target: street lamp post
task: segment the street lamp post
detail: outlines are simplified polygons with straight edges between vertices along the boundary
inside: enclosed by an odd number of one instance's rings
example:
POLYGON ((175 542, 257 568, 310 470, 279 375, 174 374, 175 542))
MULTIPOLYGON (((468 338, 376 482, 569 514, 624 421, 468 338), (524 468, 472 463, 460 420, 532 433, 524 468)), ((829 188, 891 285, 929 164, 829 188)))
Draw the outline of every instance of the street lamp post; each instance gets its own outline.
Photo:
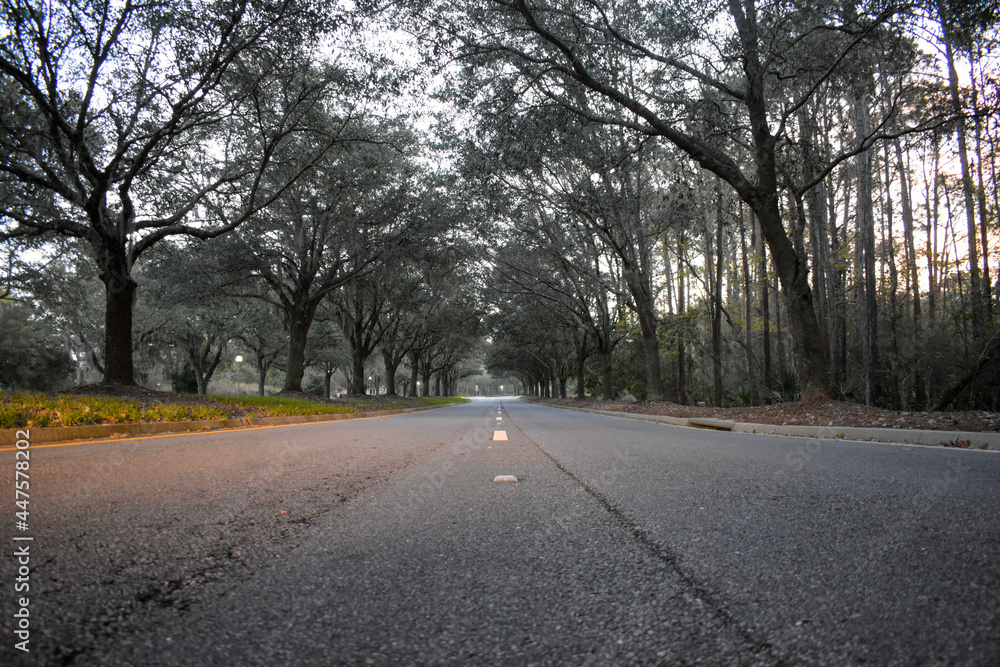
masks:
POLYGON ((237 395, 241 395, 240 374, 240 368, 239 364, 243 363, 243 359, 242 355, 237 355, 234 360, 237 365, 236 369, 237 387, 237 395))

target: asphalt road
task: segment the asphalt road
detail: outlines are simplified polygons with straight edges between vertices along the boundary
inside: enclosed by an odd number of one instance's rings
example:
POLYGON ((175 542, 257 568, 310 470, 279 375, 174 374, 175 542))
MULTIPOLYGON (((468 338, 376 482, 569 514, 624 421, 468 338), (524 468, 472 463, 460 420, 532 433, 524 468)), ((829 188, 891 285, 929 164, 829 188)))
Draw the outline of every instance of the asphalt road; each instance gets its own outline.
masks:
POLYGON ((510 400, 480 399, 466 405, 378 419, 32 449, 30 530, 14 531, 14 452, 0 452, 7 517, 0 519, 3 550, 0 663, 52 665, 501 664, 523 665, 790 664, 1000 664, 1000 453, 718 433, 567 411, 510 400), (14 650, 17 566, 13 537, 30 534, 30 654, 14 650), (493 483, 499 474, 514 474, 519 483, 493 483))

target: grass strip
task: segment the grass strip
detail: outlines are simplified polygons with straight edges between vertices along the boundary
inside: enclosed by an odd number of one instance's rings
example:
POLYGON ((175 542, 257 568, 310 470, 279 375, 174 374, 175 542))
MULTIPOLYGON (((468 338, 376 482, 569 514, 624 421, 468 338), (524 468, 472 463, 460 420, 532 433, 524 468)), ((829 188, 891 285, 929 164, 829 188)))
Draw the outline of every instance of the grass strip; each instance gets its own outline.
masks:
POLYGON ((203 399, 204 405, 188 403, 144 403, 134 399, 129 399, 83 395, 51 395, 34 392, 0 392, 0 428, 34 428, 174 421, 196 421, 228 418, 236 415, 262 417, 352 413, 370 409, 385 410, 430 406, 464 402, 468 400, 458 397, 414 397, 389 400, 382 398, 347 398, 332 403, 285 396, 258 396, 252 395, 230 396, 215 395, 203 399))
POLYGON ((136 400, 88 396, 58 395, 30 392, 0 392, 0 428, 32 428, 149 422, 221 419, 229 416, 225 408, 206 405, 160 404, 145 405, 136 400))
POLYGON ((317 414, 337 414, 357 412, 361 411, 361 407, 350 403, 334 404, 310 401, 305 399, 279 396, 228 396, 217 395, 209 397, 217 402, 233 406, 238 406, 252 412, 257 416, 295 416, 317 414))

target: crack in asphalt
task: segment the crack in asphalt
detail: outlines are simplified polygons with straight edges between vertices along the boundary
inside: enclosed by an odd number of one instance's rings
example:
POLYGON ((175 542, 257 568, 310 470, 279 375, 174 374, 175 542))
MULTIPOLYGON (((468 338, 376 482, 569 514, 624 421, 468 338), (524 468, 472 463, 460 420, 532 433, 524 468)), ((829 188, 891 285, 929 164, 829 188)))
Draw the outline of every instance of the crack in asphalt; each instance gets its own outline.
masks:
POLYGON ((786 658, 777 654, 774 644, 766 639, 759 638, 730 613, 724 604, 691 573, 681 566, 678 556, 674 549, 657 541, 640 523, 631 518, 605 495, 568 468, 510 419, 510 424, 515 428, 544 455, 555 464, 558 469, 577 483, 609 513, 629 538, 637 543, 676 574, 697 600, 704 602, 714 615, 725 627, 729 627, 743 639, 753 655, 759 658, 767 657, 776 665, 786 665, 790 664, 786 658))

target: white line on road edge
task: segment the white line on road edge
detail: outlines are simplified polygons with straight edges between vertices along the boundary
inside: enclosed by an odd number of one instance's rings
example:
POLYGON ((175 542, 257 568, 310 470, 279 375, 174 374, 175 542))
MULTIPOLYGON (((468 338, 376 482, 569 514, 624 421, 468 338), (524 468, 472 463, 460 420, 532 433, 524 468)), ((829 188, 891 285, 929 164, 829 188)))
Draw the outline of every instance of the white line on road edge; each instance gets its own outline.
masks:
POLYGON ((516 483, 518 482, 517 478, 513 475, 499 475, 494 478, 493 482, 509 482, 516 483))
POLYGON ((502 430, 496 430, 494 434, 493 441, 507 441, 508 439, 506 432, 502 430))

